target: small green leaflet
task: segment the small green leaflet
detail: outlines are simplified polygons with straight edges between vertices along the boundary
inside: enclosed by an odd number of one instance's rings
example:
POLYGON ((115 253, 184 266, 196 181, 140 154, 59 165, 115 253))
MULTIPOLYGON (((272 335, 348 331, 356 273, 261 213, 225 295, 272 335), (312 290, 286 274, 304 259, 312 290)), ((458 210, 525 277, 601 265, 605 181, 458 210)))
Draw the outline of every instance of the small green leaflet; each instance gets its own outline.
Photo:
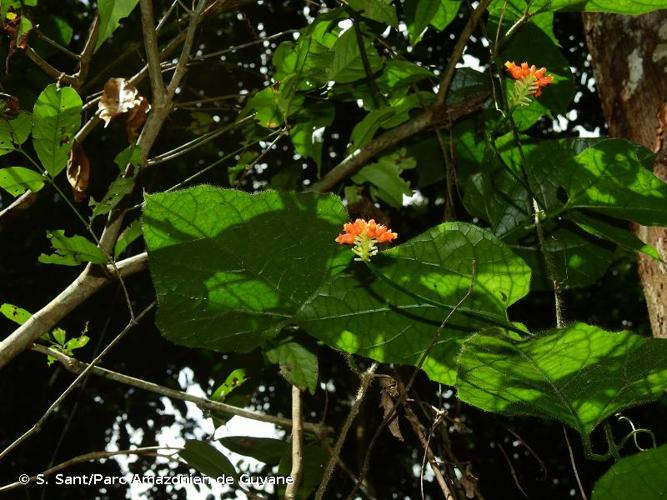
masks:
MULTIPOLYGON (((334 56, 328 71, 327 78, 338 83, 348 83, 367 77, 362 60, 354 28, 350 28, 341 35, 333 46, 334 56)), ((373 73, 379 70, 382 65, 382 60, 374 46, 366 39, 364 39, 364 44, 370 68, 373 73)))
POLYGON ((96 46, 96 51, 111 35, 119 26, 122 19, 130 15, 137 4, 139 0, 98 0, 99 28, 96 46))
POLYGON ((0 306, 0 313, 10 320, 19 325, 23 324, 33 315, 26 310, 11 304, 5 303, 0 306))
POLYGON ((279 344, 278 346, 266 351, 266 355, 270 362, 279 365, 281 374, 287 381, 303 390, 307 390, 312 394, 316 392, 318 377, 318 363, 317 356, 296 342, 290 341, 279 344))
POLYGON ((35 171, 24 167, 15 166, 6 168, 0 169, 0 187, 13 196, 18 196, 29 190, 35 192, 40 190, 44 185, 44 179, 42 175, 35 171))
POLYGON ((41 254, 38 259, 39 262, 46 264, 53 264, 69 266, 76 266, 87 262, 91 262, 97 264, 103 264, 107 262, 105 255, 94 243, 82 236, 76 235, 69 237, 64 235, 64 230, 55 230, 57 231, 48 232, 47 235, 55 252, 51 255, 41 254))

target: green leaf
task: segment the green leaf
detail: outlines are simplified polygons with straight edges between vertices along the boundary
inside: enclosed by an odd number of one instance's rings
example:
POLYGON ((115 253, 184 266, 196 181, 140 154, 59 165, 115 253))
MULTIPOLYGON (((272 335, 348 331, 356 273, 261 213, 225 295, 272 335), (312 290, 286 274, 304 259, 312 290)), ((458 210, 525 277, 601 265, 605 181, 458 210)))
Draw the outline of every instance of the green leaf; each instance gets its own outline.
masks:
MULTIPOLYGON (((135 183, 135 176, 127 177, 121 174, 109 185, 106 193, 101 201, 97 202, 91 197, 89 204, 93 209, 91 217, 93 219, 98 216, 109 212, 127 195, 134 189, 135 183)), ((133 174, 136 175, 136 170, 133 174)))
POLYGON ((431 18, 430 24, 439 31, 441 31, 455 19, 461 4, 461 0, 439 0, 439 7, 432 19, 431 18))
POLYGON ((406 22, 411 45, 416 45, 421 40, 424 33, 429 25, 441 31, 454 20, 460 7, 460 0, 408 0, 406 3, 406 22))
POLYGON ((575 208, 586 208, 606 215, 636 222, 643 225, 667 226, 667 184, 644 167, 638 156, 637 147, 630 142, 618 139, 609 139, 600 142, 586 149, 565 165, 560 166, 559 173, 560 182, 569 194, 568 205, 575 208))
POLYGON ((545 250, 553 267, 554 277, 547 267, 535 236, 530 244, 515 243, 509 245, 515 253, 523 258, 533 271, 531 288, 541 290, 551 290, 553 286, 552 279, 558 281, 563 288, 572 288, 591 285, 599 280, 610 266, 614 258, 613 249, 606 245, 597 244, 595 240, 582 231, 562 223, 562 227, 554 227, 548 224, 545 233, 545 250))
POLYGON ((335 111, 334 106, 329 102, 324 101, 307 107, 301 112, 297 114, 296 121, 290 129, 290 136, 295 149, 298 153, 315 161, 318 166, 321 166, 323 139, 322 134, 316 135, 315 132, 322 128, 329 126, 333 123, 335 111))
POLYGON ((15 150, 17 145, 23 144, 29 137, 32 125, 32 121, 31 114, 26 112, 21 111, 16 117, 10 120, 0 119, 0 156, 4 155, 15 150))
POLYGON ((592 493, 592 500, 663 500, 667 498, 667 476, 664 472, 667 468, 667 444, 623 458, 614 464, 596 483, 592 493))
POLYGON ((320 285, 342 269, 351 259, 351 253, 333 242, 347 217, 338 197, 268 191, 252 195, 242 192, 203 185, 183 191, 151 195, 146 198, 143 222, 152 276, 158 299, 157 323, 166 338, 178 344, 222 351, 248 351, 260 345, 291 321, 297 309, 320 285))
POLYGON ((232 371, 221 385, 216 388, 211 397, 211 399, 215 401, 224 402, 225 398, 232 392, 243 384, 247 379, 246 370, 243 368, 239 368, 232 371))
POLYGON ((371 192, 374 198, 378 198, 384 201, 391 206, 399 209, 403 203, 403 195, 412 195, 412 190, 409 183, 399 176, 403 170, 414 168, 417 165, 415 159, 406 155, 406 150, 403 148, 393 153, 382 157, 376 162, 368 165, 358 172, 352 179, 355 183, 360 184, 367 182, 372 186, 371 192))
POLYGON ((58 344, 62 346, 65 344, 66 338, 66 331, 60 328, 55 328, 51 333, 53 337, 53 338, 58 344))
POLYGON ((65 236, 63 229, 50 232, 46 232, 55 253, 51 255, 41 254, 38 259, 40 263, 72 266, 76 266, 86 262, 91 262, 97 264, 106 264, 106 258, 104 254, 95 244, 84 237, 79 235, 75 235, 71 237, 65 236))
MULTIPOLYGON (((333 46, 334 56, 328 71, 327 78, 338 83, 348 83, 367 77, 362 60, 354 28, 350 28, 341 35, 333 46)), ((382 66, 382 60, 377 51, 369 40, 364 39, 364 44, 370 68, 373 73, 377 72, 382 66)))
POLYGON ((66 350, 70 353, 75 350, 83 347, 88 344, 90 339, 87 335, 82 335, 82 336, 70 339, 66 342, 64 346, 66 350))
MULTIPOLYGON (((359 122, 354 127, 351 134, 351 152, 363 147, 369 143, 380 128, 384 128, 388 129, 396 126, 406 121, 410 118, 410 111, 421 106, 423 101, 424 105, 428 105, 429 101, 422 98, 424 93, 413 94, 392 100, 389 105, 371 111, 359 122)), ((433 94, 429 93, 431 98, 433 94)))
POLYGON ((406 60, 398 59, 393 59, 387 62, 381 75, 376 80, 379 89, 386 93, 394 92, 400 89, 408 88, 413 84, 428 78, 434 78, 434 74, 426 68, 406 60))
POLYGON ((284 117, 278 105, 276 96, 280 90, 271 86, 263 89, 255 94, 249 101, 248 106, 256 111, 255 117, 258 123, 263 127, 272 129, 280 126, 284 122, 284 117))
POLYGON ((586 436, 606 418, 623 409, 653 401, 667 388, 667 341, 663 339, 647 338, 625 331, 613 333, 581 322, 563 329, 557 329, 520 341, 511 340, 496 333, 475 335, 466 342, 459 358, 459 369, 457 382, 458 396, 461 400, 484 410, 510 415, 527 415, 559 420, 586 436))
POLYGON ((645 243, 626 228, 620 227, 602 219, 575 210, 568 213, 568 218, 576 223, 578 227, 591 234, 599 238, 607 240, 617 244, 624 249, 633 252, 640 252, 649 256, 658 261, 662 260, 656 248, 645 243))
POLYGON ((289 443, 278 439, 261 437, 241 436, 228 436, 217 440, 220 444, 231 451, 240 455, 251 457, 261 462, 273 465, 278 464, 280 460, 290 452, 290 447, 289 443))
POLYGON ((16 166, 0 169, 0 187, 8 192, 13 196, 18 196, 29 190, 36 192, 40 190, 44 185, 44 177, 36 171, 23 167, 16 166))
POLYGON ((398 20, 395 7, 392 4, 392 0, 348 0, 348 4, 355 10, 361 13, 363 17, 387 24, 395 28, 398 26, 398 20))
POLYGON ((474 290, 446 325, 436 346, 422 368, 432 380, 452 385, 455 378, 456 357, 461 343, 470 333, 495 324, 508 325, 506 308, 529 292, 530 271, 524 262, 487 231, 470 224, 453 222, 439 225, 416 237, 375 257, 374 264, 386 278, 409 292, 400 290, 369 272, 359 263, 348 272, 339 275, 324 285, 304 306, 296 319, 305 331, 334 348, 368 357, 383 362, 414 365, 453 306, 465 296, 471 284, 474 264, 474 290), (448 305, 441 308, 432 302, 448 305))
POLYGON ((567 0, 541 0, 535 4, 541 5, 552 10, 567 11, 603 12, 630 15, 637 15, 661 9, 667 9, 667 2, 663 0, 567 0))
POLYGON ((118 167, 123 172, 129 163, 134 166, 141 166, 141 148, 136 145, 130 145, 115 156, 114 162, 118 167))
POLYGON ((80 126, 82 105, 81 99, 75 90, 70 87, 57 88, 56 84, 51 84, 44 89, 37 99, 33 111, 33 125, 32 132, 34 148, 43 166, 51 176, 55 176, 66 167, 69 153, 72 147, 74 137, 80 126))
POLYGON ((299 344, 291 341, 281 343, 276 347, 266 351, 266 355, 270 362, 279 365, 281 374, 287 381, 303 390, 307 390, 312 394, 316 392, 318 377, 318 363, 317 356, 299 344))
POLYGON ((209 443, 204 441, 190 440, 186 440, 184 449, 179 452, 180 457, 188 463, 192 467, 201 473, 213 478, 217 478, 221 476, 230 476, 236 479, 238 477, 234 466, 228 458, 224 454, 209 443))
POLYGON ((6 303, 3 303, 0 307, 0 313, 10 320, 19 325, 23 324, 33 315, 26 310, 14 305, 6 303))
POLYGON ((98 0, 99 28, 95 51, 112 35, 112 33, 119 27, 121 19, 128 17, 137 4, 139 0, 98 0))
POLYGON ((121 232, 114 247, 114 258, 116 259, 124 253, 128 246, 142 236, 141 220, 135 220, 121 232))
POLYGON ((440 4, 440 0, 409 0, 406 4, 407 13, 406 17, 408 18, 407 23, 410 43, 415 46, 421 39, 426 30, 439 8, 440 4))

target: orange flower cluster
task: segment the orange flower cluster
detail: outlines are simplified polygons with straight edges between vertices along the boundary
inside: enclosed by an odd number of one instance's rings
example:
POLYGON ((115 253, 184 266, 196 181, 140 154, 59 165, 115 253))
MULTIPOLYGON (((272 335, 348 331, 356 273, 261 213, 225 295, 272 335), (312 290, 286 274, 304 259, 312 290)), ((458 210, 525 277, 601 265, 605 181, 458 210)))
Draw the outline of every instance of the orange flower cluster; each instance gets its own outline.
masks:
POLYGON ((536 89, 534 93, 535 97, 540 97, 542 89, 553 82, 553 77, 549 75, 545 76, 546 70, 544 67, 537 69, 535 65, 529 67, 527 62, 523 62, 519 67, 513 61, 508 61, 504 64, 507 70, 515 80, 521 80, 528 77, 533 78, 536 84, 536 89))
POLYGON ((362 219, 357 219, 352 223, 346 223, 343 228, 345 232, 339 235, 335 241, 340 244, 354 245, 357 237, 364 235, 368 238, 374 240, 379 243, 384 243, 389 242, 397 238, 397 233, 393 232, 384 225, 375 223, 377 222, 373 219, 366 221, 362 219))

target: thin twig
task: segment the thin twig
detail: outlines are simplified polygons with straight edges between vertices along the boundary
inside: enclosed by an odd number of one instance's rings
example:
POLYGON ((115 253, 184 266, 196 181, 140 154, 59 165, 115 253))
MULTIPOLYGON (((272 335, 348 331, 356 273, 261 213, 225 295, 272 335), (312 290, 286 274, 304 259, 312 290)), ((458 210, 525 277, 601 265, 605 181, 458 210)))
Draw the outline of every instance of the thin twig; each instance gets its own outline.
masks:
POLYGON ((457 64, 463 54, 465 48, 472 34, 476 28, 482 16, 491 2, 491 0, 481 0, 476 8, 470 16, 463 30, 456 43, 442 77, 438 91, 434 102, 435 106, 441 106, 445 104, 447 94, 453 80, 457 64))
POLYGON ((47 409, 35 424, 0 453, 0 461, 14 449, 34 434, 38 433, 44 423, 48 418, 59 406, 85 376, 92 370, 95 365, 99 363, 110 350, 150 311, 154 308, 154 302, 148 306, 135 318, 131 319, 126 326, 91 362, 60 395, 47 409))
POLYGON ((297 492, 301 483, 303 468, 303 426, 302 403, 302 396, 301 391, 295 384, 292 388, 292 451, 291 456, 292 462, 290 476, 292 480, 286 487, 285 496, 286 500, 295 500, 297 492))
POLYGON ((109 451, 96 451, 77 456, 45 470, 40 473, 30 477, 27 481, 23 482, 19 481, 5 485, 0 487, 0 493, 8 491, 16 488, 23 487, 36 481, 40 477, 47 477, 57 472, 78 464, 120 456, 129 455, 157 455, 165 457, 169 457, 171 455, 160 454, 159 451, 164 450, 174 450, 174 453, 183 449, 179 447, 157 446, 151 446, 125 450, 109 451))
POLYGON ((251 115, 228 125, 201 135, 192 140, 177 147, 171 150, 156 156, 148 160, 146 164, 152 166, 178 157, 189 152, 231 130, 253 119, 255 117, 251 115))
POLYGON ((527 494, 521 485, 518 479, 515 468, 511 462, 510 458, 506 452, 504 448, 500 442, 497 442, 498 447, 506 462, 507 463, 511 473, 511 475, 515 484, 524 497, 525 498, 529 498, 527 494))
MULTIPOLYGON (((292 420, 260 413, 233 406, 228 404, 199 397, 121 373, 97 366, 92 366, 90 373, 108 380, 170 398, 193 403, 202 409, 230 416, 238 416, 258 421, 274 424, 281 427, 288 428, 292 427, 292 420)), ((32 347, 33 351, 45 354, 53 357, 69 371, 78 375, 90 366, 88 364, 71 357, 56 349, 37 344, 32 347)), ((302 428, 317 435, 323 435, 334 430, 324 425, 305 422, 302 428)))
MULTIPOLYGON (((339 460, 340 454, 347 435, 351 426, 359 412, 362 403, 373 380, 373 376, 378 367, 378 363, 374 362, 370 366, 361 376, 359 388, 357 394, 344 423, 324 472, 315 496, 315 500, 321 500, 323 497, 336 466, 339 460)), ((357 478, 356 484, 362 485, 363 479, 357 478)))
POLYGON ((587 496, 584 489, 579 476, 572 448, 569 439, 565 425, 562 426, 566 443, 568 450, 569 456, 573 471, 578 487, 580 493, 583 500, 588 500, 587 496))
POLYGON ((433 335, 428 345, 422 353, 405 388, 391 410, 385 417, 378 427, 369 444, 359 476, 359 482, 357 482, 347 498, 352 499, 359 488, 360 482, 364 480, 369 468, 372 451, 383 430, 393 419, 397 414, 397 410, 405 401, 415 381, 417 376, 428 356, 436 344, 445 327, 453 315, 471 295, 473 293, 476 276, 476 262, 474 259, 471 264, 471 282, 465 294, 448 313, 443 320, 441 324, 433 335))
POLYGON ((79 54, 75 53, 53 40, 43 33, 40 29, 36 28, 34 31, 44 42, 48 44, 72 58, 78 61, 81 57, 79 54))
POLYGON ((432 430, 429 434, 427 439, 425 435, 424 428, 418 417, 408 405, 404 405, 405 415, 408 421, 419 441, 424 451, 423 459, 420 470, 420 488, 422 500, 424 500, 423 479, 423 475, 426 461, 428 460, 432 471, 443 494, 443 498, 447 500, 454 500, 455 498, 448 485, 439 467, 435 456, 430 446, 430 441, 432 434, 432 430))

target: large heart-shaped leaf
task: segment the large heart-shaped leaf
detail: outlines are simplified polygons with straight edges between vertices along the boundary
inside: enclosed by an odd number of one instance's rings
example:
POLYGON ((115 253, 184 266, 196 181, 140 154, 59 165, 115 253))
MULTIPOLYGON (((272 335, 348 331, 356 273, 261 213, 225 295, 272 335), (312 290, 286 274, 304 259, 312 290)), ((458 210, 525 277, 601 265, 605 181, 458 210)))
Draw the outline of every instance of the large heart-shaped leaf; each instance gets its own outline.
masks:
POLYGON ((301 195, 268 191, 253 195, 204 185, 182 191, 147 196, 144 214, 144 235, 148 247, 150 267, 158 299, 157 323, 165 337, 178 344, 224 351, 248 351, 260 345, 287 323, 310 295, 325 281, 349 262, 352 253, 335 244, 334 239, 347 217, 339 197, 310 194, 301 195))
POLYGON ((333 347, 381 361, 415 365, 450 309, 465 296, 474 278, 474 290, 450 319, 423 368, 433 380, 453 384, 455 376, 455 362, 461 342, 472 332, 495 324, 507 325, 506 308, 529 292, 530 271, 524 262, 487 231, 470 224, 460 223, 446 223, 435 227, 423 234, 378 256, 374 264, 386 278, 402 287, 404 291, 371 273, 361 264, 325 284, 304 307, 297 317, 299 324, 309 333, 333 347))
POLYGON ((529 339, 517 341, 494 333, 475 335, 466 342, 459 357, 458 396, 461 400, 484 410, 511 415, 529 415, 559 420, 586 436, 606 418, 623 409, 655 400, 667 387, 667 340, 642 337, 627 331, 612 333, 590 325, 579 323, 563 329, 552 330, 529 339))

